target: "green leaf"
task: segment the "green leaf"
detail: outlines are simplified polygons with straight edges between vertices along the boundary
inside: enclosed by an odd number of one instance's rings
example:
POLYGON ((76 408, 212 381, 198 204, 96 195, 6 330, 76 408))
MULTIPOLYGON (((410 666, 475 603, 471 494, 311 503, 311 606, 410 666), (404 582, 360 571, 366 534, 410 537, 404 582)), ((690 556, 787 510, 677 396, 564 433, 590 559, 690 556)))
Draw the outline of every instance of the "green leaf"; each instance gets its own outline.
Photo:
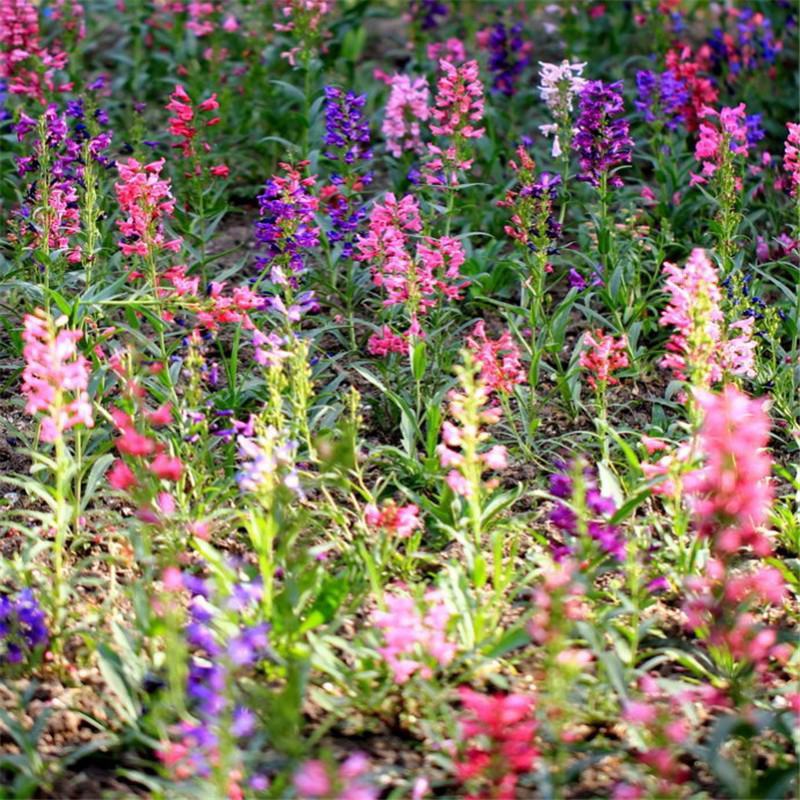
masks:
POLYGON ((417 382, 421 381, 425 373, 427 364, 426 351, 427 346, 424 340, 419 340, 414 345, 411 351, 411 359, 412 373, 414 378, 417 382))
POLYGON ((349 582, 345 576, 335 577, 324 581, 319 594, 313 602, 305 619, 299 627, 299 632, 304 633, 331 621, 349 592, 349 582))

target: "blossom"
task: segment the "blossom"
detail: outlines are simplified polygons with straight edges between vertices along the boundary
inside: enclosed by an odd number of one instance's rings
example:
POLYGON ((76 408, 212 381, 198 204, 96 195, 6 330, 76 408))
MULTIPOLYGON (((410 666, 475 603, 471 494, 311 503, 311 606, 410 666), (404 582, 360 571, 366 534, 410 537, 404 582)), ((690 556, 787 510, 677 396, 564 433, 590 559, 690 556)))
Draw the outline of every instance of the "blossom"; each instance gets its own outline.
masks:
MULTIPOLYGON (((220 767, 220 736, 244 738, 251 734, 255 721, 254 713, 245 706, 236 703, 234 693, 239 671, 256 664, 265 657, 268 645, 268 626, 264 623, 251 624, 245 621, 259 604, 263 593, 260 583, 246 581, 234 584, 226 596, 218 596, 206 582, 188 574, 182 574, 180 583, 191 595, 188 605, 188 621, 183 630, 183 636, 190 650, 185 687, 186 695, 191 705, 193 721, 180 722, 173 730, 179 741, 163 744, 158 757, 180 779, 196 776, 208 778, 214 769, 220 767)), ((170 579, 170 585, 180 589, 174 575, 170 579)), ((243 797, 229 791, 227 797, 243 797)))
POLYGON ((183 471, 183 463, 178 457, 171 457, 159 452, 149 466, 150 471, 158 478, 170 481, 178 481, 183 471))
POLYGON ((409 0, 408 14, 411 19, 419 24, 422 31, 430 31, 436 29, 448 15, 449 11, 447 4, 437 0, 409 0))
POLYGON ((0 663, 16 664, 21 662, 39 648, 44 648, 50 639, 45 614, 33 593, 30 589, 25 588, 13 595, 0 595, 0 663))
POLYGON ((379 332, 374 334, 369 338, 367 346, 368 352, 372 355, 380 357, 384 357, 390 354, 405 354, 408 350, 408 343, 406 337, 398 334, 395 334, 388 325, 383 325, 379 332))
POLYGON ((610 334, 605 334, 601 329, 594 331, 589 331, 584 334, 583 341, 584 348, 581 352, 579 360, 580 366, 589 372, 588 380, 589 384, 593 389, 603 391, 607 386, 616 385, 620 381, 612 374, 617 370, 629 366, 627 351, 627 338, 623 336, 616 339, 610 334))
POLYGON ((476 126, 482 119, 484 110, 483 87, 480 80, 478 62, 473 60, 457 67, 448 60, 443 59, 438 62, 441 74, 437 82, 437 91, 431 115, 434 121, 430 126, 431 132, 438 136, 450 136, 462 139, 481 138, 484 133, 484 128, 476 126))
POLYGON ((620 176, 609 174, 618 167, 631 163, 633 142, 629 135, 629 124, 621 115, 624 110, 621 92, 622 83, 605 84, 601 81, 588 81, 580 93, 580 102, 573 147, 578 152, 581 171, 578 178, 598 187, 605 175, 609 187, 619 188, 624 184, 620 176))
POLYGON ((421 527, 421 521, 419 517, 419 509, 417 505, 412 503, 400 506, 390 499, 380 508, 371 503, 364 507, 364 519, 370 527, 384 530, 400 538, 407 538, 417 529, 421 527))
POLYGON ((747 156, 749 149, 749 137, 745 105, 742 103, 735 107, 723 107, 719 112, 709 107, 704 108, 701 115, 704 120, 714 117, 718 118, 718 126, 708 121, 701 122, 698 140, 695 146, 695 159, 702 163, 701 175, 693 175, 693 183, 705 183, 719 168, 722 163, 728 159, 730 154, 747 156))
MULTIPOLYGON (((208 98, 194 106, 190 97, 182 85, 177 84, 166 107, 174 115, 167 120, 169 134, 181 140, 172 146, 180 149, 185 159, 196 159, 201 153, 210 152, 210 145, 204 141, 198 151, 195 140, 200 130, 198 126, 201 114, 211 114, 219 108, 216 93, 211 94, 208 98)), ((227 177, 230 168, 223 164, 210 167, 209 173, 217 177, 227 177)), ((215 115, 206 119, 203 124, 204 128, 215 126, 220 122, 220 118, 215 115)), ((200 163, 194 163, 193 174, 199 177, 202 169, 200 163)))
POLYGON ((673 49, 668 51, 665 60, 668 71, 687 88, 689 96, 681 112, 687 130, 691 132, 697 130, 702 114, 703 108, 717 102, 718 92, 711 79, 700 75, 704 70, 704 66, 699 59, 694 56, 690 48, 687 46, 680 49, 673 49))
POLYGON ((771 460, 766 450, 770 425, 763 400, 752 400, 730 384, 719 394, 695 389, 696 400, 703 413, 703 421, 699 436, 699 449, 705 457, 705 465, 685 478, 686 491, 693 497, 692 508, 699 534, 714 537, 715 548, 729 554, 744 544, 752 544, 760 556, 769 552, 769 544, 758 530, 766 521, 773 494, 770 478, 771 460))
POLYGON ((783 165, 784 169, 789 176, 790 186, 790 194, 796 198, 799 196, 800 186, 800 123, 787 122, 787 128, 789 132, 785 142, 784 150, 783 165))
POLYGON ((385 645, 377 649, 386 662, 398 684, 404 684, 417 672, 424 678, 432 677, 432 664, 447 666, 455 656, 457 645, 447 637, 447 627, 454 612, 444 601, 442 593, 436 590, 429 590, 425 595, 423 604, 420 608, 412 597, 404 593, 390 592, 385 595, 386 611, 378 610, 372 613, 371 622, 383 632, 385 645))
POLYGON ((558 248, 556 243, 561 234, 561 225, 554 211, 554 204, 558 196, 558 188, 561 184, 560 176, 546 172, 535 175, 536 164, 524 146, 520 145, 517 149, 517 159, 509 159, 509 165, 516 174, 519 188, 507 190, 504 199, 497 201, 498 207, 511 209, 510 223, 503 227, 507 235, 533 252, 556 253, 558 248))
POLYGON ((508 27, 499 19, 491 28, 478 34, 479 44, 489 51, 488 70, 494 75, 492 89, 509 97, 515 93, 517 80, 530 62, 530 54, 533 43, 524 41, 522 37, 523 26, 520 22, 508 27))
POLYGON ((595 471, 587 465, 581 470, 579 482, 574 479, 574 464, 563 464, 560 471, 550 476, 551 493, 559 499, 550 512, 549 521, 563 534, 563 541, 552 545, 554 558, 559 561, 576 554, 581 557, 588 555, 583 550, 596 548, 620 562, 625 560, 627 545, 621 529, 609 521, 617 509, 613 499, 603 494, 598 486, 595 471), (584 519, 582 523, 573 508, 583 508, 584 519), (584 540, 583 531, 589 538, 584 540))
POLYGON ((298 54, 306 63, 316 48, 326 35, 326 18, 335 8, 335 0, 278 0, 276 10, 279 21, 272 23, 277 32, 289 33, 297 45, 281 53, 281 57, 285 58, 294 67, 298 54))
POLYGON ((539 92, 555 121, 539 126, 540 132, 546 136, 554 135, 552 151, 553 157, 559 157, 570 142, 573 134, 572 119, 574 100, 583 91, 586 81, 582 76, 586 63, 574 63, 564 60, 560 64, 540 62, 540 77, 539 92))
POLYGON ((643 114, 645 121, 650 123, 657 122, 663 122, 669 130, 674 130, 684 122, 684 110, 689 100, 689 93, 684 83, 669 70, 659 73, 647 70, 637 72, 636 79, 638 97, 634 106, 643 114))
POLYGON ((390 81, 390 93, 384 113, 384 120, 382 124, 382 131, 386 139, 387 149, 394 157, 399 158, 406 151, 423 152, 423 145, 421 135, 422 123, 426 122, 430 115, 429 100, 430 96, 427 79, 423 77, 416 78, 403 74, 395 74, 390 81))
POLYGON ((28 0, 0 0, 0 79, 6 81, 11 94, 28 96, 45 105, 45 92, 70 91, 73 84, 66 82, 59 84, 55 83, 55 72, 67 69, 68 55, 57 42, 48 47, 42 43, 37 8, 28 0))
POLYGON ((346 165, 361 160, 370 160, 373 154, 370 148, 370 127, 363 110, 367 99, 367 95, 358 95, 351 91, 345 93, 336 86, 327 86, 324 91, 325 97, 325 124, 326 130, 324 142, 328 149, 324 152, 326 157, 335 161, 342 160, 346 165))
POLYGON ((534 697, 518 694, 481 694, 468 687, 460 687, 459 696, 465 711, 460 723, 462 733, 463 749, 455 760, 456 776, 462 784, 473 782, 483 790, 476 796, 514 798, 518 776, 532 771, 540 752, 533 742, 538 726, 534 716, 534 697))
POLYGON ((90 428, 94 425, 91 402, 87 391, 89 379, 89 361, 77 351, 77 343, 82 337, 82 332, 64 328, 68 318, 62 317, 54 321, 50 315, 40 308, 24 317, 24 329, 22 335, 25 365, 22 376, 23 380, 21 391, 26 397, 25 411, 30 414, 44 413, 41 422, 41 439, 46 442, 54 442, 61 437, 66 430, 80 424, 90 428))
POLYGON ((735 375, 754 375, 754 357, 755 343, 752 338, 753 318, 747 318, 725 328, 725 319, 721 309, 721 296, 718 273, 703 249, 695 248, 683 269, 666 261, 662 271, 667 277, 665 288, 670 296, 670 301, 659 319, 661 325, 670 325, 676 328, 667 345, 667 355, 660 361, 663 367, 671 369, 680 380, 690 379, 695 385, 702 386, 720 381, 725 371, 735 375))
POLYGON ((514 386, 527 382, 527 375, 521 363, 520 352, 509 331, 505 331, 495 340, 488 338, 485 329, 485 322, 481 319, 475 325, 470 336, 467 337, 467 345, 474 355, 476 363, 480 365, 480 379, 491 392, 510 393, 514 386))
POLYGON ((337 769, 320 760, 309 760, 300 765, 293 775, 293 783, 300 800, 376 800, 378 792, 365 778, 370 766, 367 757, 361 753, 353 753, 337 769))
POLYGON ((303 177, 301 171, 309 162, 300 162, 295 165, 281 162, 282 175, 275 175, 267 181, 264 191, 258 198, 259 206, 259 218, 255 226, 255 237, 265 252, 257 260, 258 267, 270 270, 270 280, 279 285, 296 284, 296 278, 306 269, 305 252, 319 244, 319 229, 314 220, 319 202, 310 191, 316 180, 314 176, 303 177))
POLYGON ((117 163, 120 179, 114 186, 120 207, 126 217, 116 222, 123 237, 120 241, 120 248, 125 255, 153 256, 160 250, 178 252, 183 241, 179 238, 167 239, 162 222, 174 213, 175 203, 169 180, 160 177, 165 162, 163 158, 145 165, 130 157, 126 162, 117 163))

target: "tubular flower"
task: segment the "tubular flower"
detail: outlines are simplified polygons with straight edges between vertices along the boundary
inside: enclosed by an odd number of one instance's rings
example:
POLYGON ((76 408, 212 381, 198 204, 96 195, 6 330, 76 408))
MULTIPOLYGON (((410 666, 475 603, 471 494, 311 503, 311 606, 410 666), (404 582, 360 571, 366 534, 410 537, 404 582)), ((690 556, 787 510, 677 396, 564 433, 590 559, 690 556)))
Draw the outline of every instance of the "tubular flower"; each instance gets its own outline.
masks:
POLYGON ((428 121, 430 114, 429 101, 430 95, 426 77, 415 78, 402 74, 395 74, 390 80, 390 92, 385 111, 382 131, 386 139, 387 149, 394 157, 399 158, 406 151, 420 153, 424 150, 421 135, 422 128, 421 123, 428 121))
POLYGON ((485 329, 485 322, 481 319, 475 325, 470 336, 467 337, 467 346, 473 352, 475 360, 480 368, 480 379, 490 391, 508 394, 513 391, 513 387, 527 382, 527 375, 521 363, 520 352, 509 331, 504 331, 497 340, 488 339, 485 329))
POLYGON ((454 611, 444 602, 441 592, 430 589, 425 595, 423 607, 419 608, 413 598, 403 593, 387 593, 385 597, 386 611, 375 611, 372 615, 372 624, 383 632, 385 643, 378 651, 385 660, 398 684, 405 684, 415 673, 425 679, 432 678, 435 665, 446 666, 455 658, 457 647, 447 636, 447 628, 454 611))
POLYGON ((482 120, 484 110, 483 87, 479 77, 479 69, 477 61, 469 61, 459 67, 446 60, 440 60, 439 65, 442 74, 437 83, 437 93, 431 115, 434 121, 430 126, 432 134, 439 136, 459 137, 464 139, 479 138, 484 135, 484 128, 474 125, 482 120))
POLYGON ((56 44, 50 50, 42 44, 37 9, 29 0, 0 0, 0 80, 7 81, 9 93, 31 97, 44 105, 46 101, 44 92, 71 91, 72 83, 55 84, 54 73, 67 67, 68 55, 56 44))
POLYGON ((266 185, 264 192, 258 197, 260 217, 255 226, 255 238, 264 247, 264 253, 256 262, 261 269, 269 269, 272 282, 281 286, 296 285, 298 276, 306 270, 305 251, 318 245, 320 232, 314 218, 320 202, 310 192, 316 181, 315 176, 303 177, 301 170, 307 166, 308 162, 300 162, 295 165, 281 162, 280 166, 284 174, 272 176, 266 185))
MULTIPOLYGON (((184 158, 196 160, 199 154, 195 141, 199 132, 200 114, 212 114, 220 107, 215 93, 195 106, 182 85, 178 84, 170 96, 170 101, 166 107, 174 115, 168 119, 168 130, 171 135, 179 139, 173 146, 180 149, 184 158)), ((228 169, 223 163, 209 168, 210 174, 219 177, 225 177, 228 173, 228 169)), ((202 123, 204 128, 213 127, 220 122, 220 116, 211 116, 202 123)), ((201 163, 194 163, 194 175, 200 175, 202 171, 201 163)), ((211 148, 207 142, 202 142, 200 149, 205 153, 209 152, 211 148)))
POLYGON ((789 176, 790 184, 790 194, 797 199, 800 195, 800 123, 794 123, 787 123, 788 134, 785 144, 783 163, 784 169, 789 176))
POLYGON ((698 445, 706 460, 705 466, 685 479, 686 490, 693 496, 693 511, 699 534, 714 537, 715 549, 730 554, 744 544, 752 544, 760 556, 768 554, 770 549, 765 537, 757 531, 766 521, 773 495, 773 488, 770 481, 771 459, 766 449, 769 437, 770 424, 763 400, 752 400, 733 386, 726 386, 720 395, 696 389, 697 401, 704 415, 698 445))
POLYGON ((625 335, 616 339, 611 334, 605 334, 601 329, 594 331, 589 331, 584 334, 583 342, 584 346, 579 359, 580 366, 589 372, 588 381, 593 390, 604 390, 607 386, 619 384, 619 380, 612 374, 617 370, 629 366, 627 348, 628 344, 625 335))
POLYGON ((419 507, 414 503, 398 506, 394 501, 390 500, 385 502, 381 508, 369 503, 364 510, 364 517, 366 522, 370 527, 384 530, 400 538, 408 538, 417 529, 421 528, 421 522, 419 518, 419 507))
POLYGON ((723 334, 725 320, 721 308, 721 296, 718 273, 703 249, 694 249, 684 268, 665 261, 663 272, 667 277, 666 288, 671 300, 659 319, 662 326, 670 325, 676 328, 667 344, 667 355, 661 360, 661 365, 672 370, 677 378, 691 381, 694 386, 706 387, 721 380, 725 371, 735 375, 754 376, 754 353, 756 345, 752 338, 753 318, 747 318, 728 326, 728 336, 723 334))
POLYGON ((497 21, 492 27, 478 34, 479 45, 488 51, 488 68, 493 77, 492 91, 503 93, 507 97, 513 96, 516 90, 516 82, 530 62, 530 54, 533 44, 522 39, 523 26, 520 22, 508 27, 501 21, 497 21))
POLYGON ((572 119, 574 99, 579 96, 587 82, 582 76, 586 63, 574 63, 564 60, 559 64, 540 62, 540 77, 539 92, 555 121, 541 126, 539 131, 546 136, 554 135, 552 151, 553 157, 559 157, 568 147, 573 135, 572 119))
POLYGON ((501 798, 508 800, 514 799, 518 776, 532 771, 539 755, 534 740, 538 725, 535 719, 533 697, 518 694, 500 695, 485 695, 466 687, 460 687, 459 694, 465 713, 461 721, 462 736, 465 746, 455 762, 457 779, 463 784, 475 784, 479 789, 471 796, 501 798))
POLYGON ((182 243, 181 238, 167 239, 164 233, 163 220, 174 214, 175 200, 172 195, 170 181, 159 177, 165 162, 163 158, 145 165, 130 157, 127 162, 118 162, 120 180, 114 187, 121 209, 128 216, 116 222, 124 238, 120 241, 120 248, 125 255, 153 256, 160 250, 178 252, 182 243))
POLYGON ((87 392, 89 377, 89 363, 77 350, 76 344, 82 337, 81 331, 64 329, 67 318, 62 317, 54 321, 50 315, 41 309, 37 309, 34 313, 25 315, 23 335, 25 367, 23 371, 22 393, 26 396, 26 412, 30 414, 43 413, 41 424, 41 439, 46 442, 56 442, 66 430, 80 424, 90 428, 94 425, 91 402, 87 392))
POLYGON ((744 102, 735 107, 723 107, 719 112, 707 106, 701 111, 701 117, 706 120, 711 117, 718 117, 718 126, 706 121, 700 123, 699 137, 695 147, 695 157, 702 165, 701 174, 692 176, 693 183, 704 183, 717 172, 723 162, 730 158, 730 154, 746 156, 749 151, 748 124, 744 102))
POLYGON ((631 163, 633 142, 629 135, 629 124, 621 115, 624 110, 623 100, 621 95, 622 83, 605 84, 601 81, 588 81, 582 89, 573 147, 579 154, 581 172, 578 177, 596 187, 600 186, 602 178, 606 176, 608 186, 618 188, 624 184, 619 176, 609 174, 617 167, 631 163))

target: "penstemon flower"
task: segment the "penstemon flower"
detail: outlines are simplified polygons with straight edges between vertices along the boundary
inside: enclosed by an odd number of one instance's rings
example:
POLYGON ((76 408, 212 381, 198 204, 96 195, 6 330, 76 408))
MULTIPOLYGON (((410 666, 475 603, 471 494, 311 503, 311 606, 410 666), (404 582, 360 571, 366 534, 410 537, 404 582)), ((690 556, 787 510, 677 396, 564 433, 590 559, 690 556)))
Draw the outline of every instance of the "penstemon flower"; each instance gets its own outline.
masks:
POLYGON ((628 366, 627 339, 623 336, 616 339, 610 334, 605 334, 601 329, 585 332, 583 339, 583 349, 580 355, 579 362, 580 366, 589 372, 588 381, 593 390, 603 393, 606 387, 618 384, 619 380, 612 374, 617 370, 628 366))
POLYGON ((627 543, 621 530, 609 521, 617 510, 614 500, 602 494, 598 486, 595 471, 579 459, 570 464, 564 464, 560 471, 550 476, 550 492, 558 499, 549 515, 550 522, 562 533, 562 541, 552 543, 553 557, 558 561, 574 556, 585 568, 591 565, 596 567, 607 555, 619 562, 626 561, 627 543))
POLYGON ((118 244, 124 255, 135 255, 151 259, 162 250, 178 252, 183 241, 179 238, 168 239, 164 232, 163 221, 174 214, 175 200, 172 194, 170 181, 160 176, 165 162, 163 158, 146 165, 130 157, 126 162, 117 163, 120 179, 114 186, 120 208, 127 217, 116 222, 123 237, 118 244))
POLYGON ((786 126, 789 132, 786 139, 784 149, 783 166, 789 178, 790 193, 792 197, 800 198, 800 123, 795 123, 789 122, 786 126))
POLYGON ((78 351, 76 346, 82 335, 81 331, 65 329, 67 317, 53 320, 50 314, 38 308, 34 313, 25 315, 23 335, 25 367, 23 371, 22 393, 26 396, 26 412, 32 415, 41 413, 41 439, 46 442, 57 442, 67 430, 81 424, 90 429, 94 424, 92 406, 87 391, 89 379, 89 362, 78 351))
POLYGON ((425 32, 435 30, 442 23, 449 13, 449 9, 446 3, 436 0, 409 0, 408 12, 407 16, 425 32))
MULTIPOLYGON (((420 232, 422 227, 418 204, 412 195, 407 195, 398 201, 393 193, 387 193, 382 204, 376 204, 370 215, 368 232, 356 241, 357 259, 370 263, 374 284, 386 292, 385 307, 403 306, 406 310, 410 325, 407 336, 417 337, 421 336, 420 317, 439 304, 442 299, 456 300, 468 282, 459 280, 461 267, 466 258, 460 240, 445 236, 438 238, 426 237, 417 243, 414 257, 409 251, 409 234, 420 232)), ((395 341, 383 333, 370 346, 370 352, 394 352, 395 341)))
POLYGON ((428 143, 428 159, 423 168, 424 180, 431 186, 452 186, 458 184, 458 172, 470 170, 472 164, 470 140, 481 138, 486 130, 479 125, 483 118, 484 108, 483 86, 480 80, 478 63, 474 59, 458 66, 443 58, 439 63, 441 74, 437 82, 437 91, 431 114, 430 130, 436 136, 449 138, 450 142, 443 145, 428 143))
POLYGON ((323 143, 329 148, 325 152, 326 158, 336 161, 340 161, 347 165, 351 165, 359 161, 370 161, 373 156, 370 146, 371 138, 369 124, 363 110, 367 99, 367 95, 357 95, 351 91, 346 93, 334 86, 327 86, 324 91, 325 95, 325 121, 326 131, 323 143))
POLYGON ((484 320, 480 320, 475 325, 471 333, 467 338, 467 346, 471 350, 480 369, 480 379, 490 391, 505 394, 512 393, 514 386, 527 383, 527 375, 521 362, 520 352, 509 331, 504 331, 496 341, 486 335, 484 320))
POLYGON ((484 110, 483 87, 480 81, 478 63, 473 60, 458 67, 446 60, 440 60, 439 65, 442 74, 437 83, 437 93, 431 115, 434 121, 430 126, 433 135, 467 139, 480 138, 484 135, 484 129, 473 124, 481 122, 484 110))
POLYGON ((49 47, 42 43, 37 7, 27 0, 0 0, 0 79, 7 81, 9 92, 13 95, 29 96, 44 106, 46 93, 72 91, 73 85, 68 82, 56 83, 55 74, 67 68, 68 55, 56 42, 49 47))
POLYGON ((519 776, 533 771, 540 753, 534 742, 538 724, 535 717, 534 697, 518 694, 481 694, 467 687, 461 687, 458 694, 465 712, 460 722, 462 747, 455 762, 456 776, 462 785, 475 785, 476 791, 469 796, 492 798, 513 798, 517 796, 516 789, 519 776))
POLYGON ((320 191, 320 203, 331 221, 331 227, 327 234, 330 243, 342 243, 341 257, 350 258, 353 252, 353 236, 367 215, 360 201, 360 194, 372 180, 372 172, 363 172, 363 165, 373 158, 370 127, 363 110, 368 96, 343 91, 337 87, 329 86, 325 88, 325 110, 326 130, 324 141, 326 146, 325 157, 339 165, 342 173, 331 175, 331 184, 320 191))
POLYGON ((684 47, 680 49, 673 49, 668 52, 665 60, 668 71, 686 87, 689 96, 681 112, 687 129, 691 132, 696 131, 699 125, 703 109, 717 102, 719 94, 713 82, 710 78, 702 76, 704 65, 699 58, 695 57, 689 47, 684 47))
POLYGON ((770 657, 786 661, 786 648, 778 644, 775 628, 757 624, 752 608, 757 605, 782 603, 786 590, 782 575, 776 568, 764 566, 744 573, 736 567, 736 556, 741 548, 749 547, 759 559, 772 555, 772 546, 763 528, 767 521, 774 492, 770 478, 772 462, 767 450, 770 425, 765 401, 751 399, 733 386, 726 386, 719 395, 696 389, 696 401, 704 416, 697 443, 705 465, 684 477, 698 536, 709 542, 711 554, 702 575, 687 579, 684 609, 687 627, 701 636, 712 655, 730 674, 730 690, 737 703, 747 691, 751 672, 740 668, 730 669, 730 658, 752 665, 756 675, 764 674, 770 657))
POLYGON ((546 136, 554 135, 552 155, 558 157, 567 152, 573 135, 573 108, 575 98, 580 95, 587 81, 582 76, 586 63, 574 63, 564 60, 559 64, 539 62, 540 68, 540 77, 539 92, 556 122, 539 126, 541 131, 546 136))
MULTIPOLYGON (((18 230, 10 237, 28 247, 48 253, 60 250, 69 264, 91 259, 92 253, 85 251, 81 238, 85 237, 90 251, 94 250, 95 242, 89 240, 89 233, 96 224, 96 212, 86 201, 96 164, 107 169, 111 164, 105 153, 111 142, 111 132, 101 130, 108 117, 99 108, 87 122, 82 99, 66 103, 66 113, 60 113, 56 104, 50 104, 37 121, 23 113, 14 127, 19 142, 26 142, 33 132, 29 155, 16 158, 18 175, 33 175, 26 189, 26 200, 19 212, 18 230)), ((40 259, 40 268, 48 282, 54 266, 46 257, 40 259)))
POLYGON ((531 42, 524 41, 522 37, 523 27, 520 22, 508 27, 501 21, 497 21, 492 27, 479 33, 477 38, 480 46, 488 51, 488 71, 493 74, 492 90, 508 97, 515 95, 517 81, 530 62, 530 53, 533 47, 531 42))
POLYGON ((458 646, 448 638, 447 628, 455 612, 444 602, 442 593, 436 590, 429 590, 425 595, 423 603, 419 605, 407 594, 398 592, 385 594, 386 611, 378 610, 371 615, 372 624, 383 632, 385 644, 377 650, 386 662, 396 683, 401 685, 407 682, 415 674, 426 680, 432 677, 435 666, 445 667, 453 661, 458 646))
MULTIPOLYGON (((175 88, 166 107, 174 115, 168 119, 168 132, 180 140, 172 146, 181 150, 183 158, 192 163, 187 177, 201 177, 203 170, 200 159, 204 153, 208 153, 211 148, 207 141, 201 142, 199 148, 196 142, 200 128, 200 114, 212 114, 220 107, 215 93, 195 106, 182 85, 178 84, 175 88)), ((226 177, 230 171, 224 163, 209 167, 208 174, 215 177, 226 177)), ((220 123, 220 117, 215 115, 204 119, 203 130, 220 123)))
POLYGON ((366 524, 372 528, 386 531, 399 538, 408 538, 416 530, 421 527, 421 521, 419 517, 419 510, 418 505, 411 503, 399 507, 393 500, 388 500, 379 508, 373 504, 368 504, 364 509, 364 517, 366 524))
POLYGON ((385 110, 382 131, 386 139, 387 149, 394 157, 399 158, 406 151, 421 153, 424 148, 421 136, 423 123, 430 118, 430 94, 426 77, 414 78, 404 74, 396 74, 390 78, 390 92, 385 110))
POLYGON ((45 613, 31 590, 26 588, 13 595, 0 595, 0 666, 7 664, 19 664, 38 650, 43 650, 49 642, 49 633, 45 613))
POLYGON ((261 583, 246 581, 234 583, 226 594, 211 589, 207 582, 171 567, 164 571, 163 583, 168 592, 177 593, 185 589, 190 595, 187 621, 181 635, 190 652, 185 669, 181 675, 184 684, 173 688, 185 696, 191 716, 170 729, 170 738, 162 742, 158 754, 159 759, 178 781, 215 781, 214 795, 231 798, 244 796, 238 783, 241 776, 239 751, 256 730, 256 715, 237 696, 237 681, 250 672, 268 655, 268 623, 250 621, 256 616, 264 592, 261 583))
POLYGON ((736 155, 747 156, 749 151, 748 129, 744 102, 735 107, 723 107, 719 112, 709 107, 704 108, 701 115, 704 120, 714 117, 718 118, 719 126, 706 121, 700 123, 699 137, 695 149, 695 157, 702 165, 701 175, 692 174, 692 183, 706 183, 719 169, 727 167, 732 157, 736 155))
POLYGON ((689 100, 689 92, 683 82, 668 70, 658 74, 648 70, 637 72, 636 81, 638 98, 635 102, 636 109, 642 113, 646 122, 654 123, 658 126, 665 126, 670 130, 675 130, 685 122, 684 110, 689 100))
POLYGON ((621 82, 606 84, 601 81, 588 81, 580 92, 579 114, 575 124, 576 130, 572 147, 578 152, 581 171, 577 179, 591 183, 595 187, 620 188, 624 183, 619 176, 611 173, 618 167, 631 163, 633 142, 629 135, 629 123, 621 116, 624 110, 621 82))
POLYGON ((496 478, 484 480, 484 472, 504 470, 508 464, 508 455, 505 446, 497 445, 486 448, 485 444, 491 435, 482 428, 486 425, 496 424, 503 415, 499 406, 490 404, 491 392, 479 377, 479 368, 469 350, 464 350, 464 364, 455 368, 459 386, 448 394, 448 413, 450 418, 442 424, 441 442, 436 449, 441 467, 447 471, 445 482, 452 492, 466 501, 469 525, 475 546, 479 548, 482 530, 482 505, 487 493, 496 487, 498 482, 496 478))
POLYGON ((310 192, 316 181, 315 176, 302 177, 302 171, 309 162, 300 162, 295 165, 281 162, 280 166, 284 174, 274 176, 268 180, 264 192, 258 197, 260 217, 255 226, 255 238, 263 246, 264 254, 256 261, 261 270, 269 270, 269 278, 275 285, 297 287, 297 278, 306 270, 306 251, 317 246, 319 242, 319 229, 315 222, 315 215, 320 201, 310 192))
POLYGON ((336 768, 320 760, 309 760, 300 765, 293 777, 293 786, 300 800, 377 800, 378 791, 365 779, 370 767, 367 757, 361 753, 353 753, 336 768))
POLYGON ((754 362, 756 343, 752 338, 753 318, 747 317, 725 328, 725 319, 721 307, 721 294, 718 273, 703 249, 694 249, 683 269, 666 261, 662 271, 667 277, 666 288, 671 300, 659 319, 662 326, 670 325, 676 328, 667 345, 667 355, 661 360, 661 365, 672 370, 678 379, 687 380, 695 387, 705 388, 720 381, 725 374, 755 376, 754 362))
POLYGON ((281 57, 286 58, 290 65, 295 66, 299 55, 301 61, 306 67, 314 54, 327 35, 326 26, 326 18, 335 8, 335 0, 278 0, 279 20, 274 23, 275 30, 289 34, 295 46, 281 53, 281 57))

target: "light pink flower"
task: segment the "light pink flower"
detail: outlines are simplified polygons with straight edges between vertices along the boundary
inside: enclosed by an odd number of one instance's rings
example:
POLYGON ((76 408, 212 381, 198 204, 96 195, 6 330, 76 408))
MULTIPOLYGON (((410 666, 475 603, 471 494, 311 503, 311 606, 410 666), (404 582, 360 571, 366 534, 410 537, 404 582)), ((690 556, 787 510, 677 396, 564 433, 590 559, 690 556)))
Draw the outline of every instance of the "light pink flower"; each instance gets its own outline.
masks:
POLYGON ((421 153, 423 149, 421 134, 422 128, 421 124, 427 121, 430 115, 428 82, 425 77, 415 78, 402 74, 395 74, 390 80, 390 92, 381 129, 387 141, 387 148, 392 155, 398 158, 406 151, 421 153))
POLYGON ((41 439, 46 442, 53 442, 60 438, 66 430, 80 424, 90 427, 94 425, 91 403, 87 392, 89 377, 89 362, 78 351, 76 345, 83 335, 80 331, 64 329, 66 317, 54 321, 50 315, 41 309, 37 309, 34 313, 25 315, 22 337, 24 343, 23 352, 25 362, 21 392, 26 396, 26 413, 33 415, 41 412, 41 439))

